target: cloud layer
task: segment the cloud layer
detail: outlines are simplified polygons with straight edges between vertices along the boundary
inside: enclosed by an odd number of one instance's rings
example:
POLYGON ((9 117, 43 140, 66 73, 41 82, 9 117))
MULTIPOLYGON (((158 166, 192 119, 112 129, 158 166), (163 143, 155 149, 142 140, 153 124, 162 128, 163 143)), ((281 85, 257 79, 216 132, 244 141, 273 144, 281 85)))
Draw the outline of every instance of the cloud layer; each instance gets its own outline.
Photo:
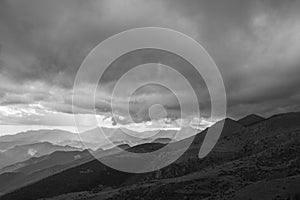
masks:
MULTIPOLYGON (((156 26, 170 28, 180 31, 192 37, 204 46, 216 63, 223 77, 228 99, 228 115, 237 118, 250 113, 257 113, 267 116, 275 113, 299 110, 300 36, 300 2, 272 0, 267 1, 205 1, 193 0, 189 1, 171 0, 158 1, 134 0, 50 0, 1 0, 0 5, 0 124, 54 124, 61 125, 61 120, 70 125, 68 116, 72 114, 72 87, 76 73, 86 55, 100 42, 112 35, 132 28, 148 26, 156 26), (57 121, 53 122, 53 115, 60 116, 57 121)), ((209 116, 210 105, 209 96, 205 84, 199 75, 195 74, 192 67, 181 58, 165 52, 150 50, 137 52, 121 57, 112 64, 102 80, 96 95, 96 108, 99 116, 111 117, 110 103, 113 86, 121 75, 133 66, 149 62, 164 63, 180 71, 192 84, 200 100, 199 104, 203 115, 209 116)), ((131 109, 135 122, 150 121, 148 110, 155 103, 161 104, 167 109, 167 118, 175 120, 179 118, 180 107, 173 94, 158 86, 150 86, 139 89, 132 98, 131 109)), ((87 114, 91 112, 85 104, 85 99, 94 93, 88 90, 88 82, 82 90, 80 105, 76 105, 76 114, 87 114)), ((123 118, 125 105, 122 101, 125 92, 114 99, 119 108, 119 116, 109 123, 127 124, 127 119, 123 118)), ((189 104, 189 98, 183 87, 179 95, 186 95, 186 104, 189 104)), ((156 67, 153 73, 158 73, 160 67, 156 67)), ((127 83, 129 87, 134 84, 134 80, 127 83)), ((161 78, 168 79, 167 73, 161 78)), ((142 78, 141 74, 132 78, 142 78)), ((170 83, 177 84, 171 78, 170 83)), ((154 75, 148 72, 149 77, 154 75)))

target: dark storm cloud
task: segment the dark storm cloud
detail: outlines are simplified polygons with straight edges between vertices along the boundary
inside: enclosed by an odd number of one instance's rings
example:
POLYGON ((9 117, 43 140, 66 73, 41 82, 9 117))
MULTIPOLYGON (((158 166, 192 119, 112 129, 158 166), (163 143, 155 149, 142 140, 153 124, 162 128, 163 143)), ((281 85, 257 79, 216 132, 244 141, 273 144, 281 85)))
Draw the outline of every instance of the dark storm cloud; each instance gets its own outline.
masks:
POLYGON ((219 68, 223 76, 228 98, 229 110, 229 115, 239 117, 250 112, 256 112, 268 115, 278 112, 292 111, 298 104, 292 99, 299 98, 299 76, 300 72, 299 59, 300 41, 298 33, 300 30, 299 22, 300 17, 299 12, 300 5, 299 1, 210 1, 200 3, 197 1, 191 1, 184 6, 174 3, 170 3, 170 7, 180 10, 184 10, 185 14, 198 19, 201 24, 198 29, 199 35, 199 41, 204 45, 215 61, 219 68), (277 109, 284 106, 286 109, 277 109))
MULTIPOLYGON (((4 51, 7 49, 3 56, 6 74, 16 81, 34 80, 39 79, 48 81, 54 84, 60 84, 71 87, 72 81, 68 81, 69 76, 73 76, 80 65, 80 61, 85 57, 85 49, 89 50, 92 46, 89 42, 94 39, 83 34, 78 33, 82 26, 82 22, 78 21, 78 26, 77 31, 68 30, 68 27, 59 27, 61 22, 65 20, 64 13, 68 19, 68 15, 80 8, 80 3, 75 1, 67 3, 65 2, 51 1, 51 3, 38 1, 1 1, 2 14, 0 23, 1 27, 1 37, 4 43, 4 51), (66 31, 71 31, 68 37, 66 31), (10 54, 5 56, 5 53, 10 54)), ((70 25, 70 29, 76 27, 77 25, 70 25)), ((66 24, 61 24, 63 26, 70 24, 69 22, 66 24)))
MULTIPOLYGON (((230 116, 237 117, 253 112, 268 115, 279 112, 292 111, 299 109, 299 80, 300 68, 299 64, 300 40, 299 34, 300 30, 300 1, 260 0, 249 1, 233 0, 224 1, 174 0, 154 1, 132 0, 88 0, 84 1, 76 0, 26 0, 22 1, 14 0, 0 0, 0 102, 2 106, 18 104, 26 104, 41 103, 59 112, 71 113, 71 91, 76 73, 82 61, 91 49, 108 37, 121 31, 136 27, 149 26, 158 26, 170 28, 186 33, 202 44, 215 61, 223 77, 228 99, 228 112, 230 116)), ((201 77, 195 74, 188 64, 170 54, 158 52, 146 51, 125 56, 113 63, 103 80, 105 92, 101 91, 95 108, 101 113, 109 112, 110 93, 115 81, 127 70, 132 66, 152 61, 174 66, 192 82, 198 96, 201 100, 200 107, 207 110, 210 105, 208 93, 201 77)), ((84 97, 91 95, 84 92, 80 105, 76 105, 79 113, 89 112, 84 97)), ((179 107, 175 105, 165 105, 172 112, 176 113, 179 107)), ((148 93, 157 94, 158 98, 164 97, 155 90, 148 93)), ((141 121, 149 117, 143 112, 141 121)), ((121 110, 123 104, 121 98, 118 103, 121 110)))
MULTIPOLYGON (((147 20, 148 16, 143 17, 139 20, 133 15, 134 18, 124 16, 125 21, 124 25, 120 17, 123 13, 115 13, 120 16, 114 16, 114 10, 109 13, 110 6, 114 6, 114 2, 118 5, 116 1, 95 1, 89 0, 84 2, 75 0, 53 1, 41 1, 37 0, 23 1, 13 1, 1 1, 1 17, 0 21, 1 29, 1 37, 4 43, 4 50, 9 50, 12 57, 5 56, 6 62, 5 72, 15 80, 18 81, 38 79, 44 80, 54 84, 71 87, 73 82, 74 77, 83 59, 93 47, 111 35, 130 28, 137 27, 141 25, 155 25, 147 20), (17 58, 18 56, 18 61, 11 61, 17 58)), ((147 6, 142 9, 147 10, 147 6)))

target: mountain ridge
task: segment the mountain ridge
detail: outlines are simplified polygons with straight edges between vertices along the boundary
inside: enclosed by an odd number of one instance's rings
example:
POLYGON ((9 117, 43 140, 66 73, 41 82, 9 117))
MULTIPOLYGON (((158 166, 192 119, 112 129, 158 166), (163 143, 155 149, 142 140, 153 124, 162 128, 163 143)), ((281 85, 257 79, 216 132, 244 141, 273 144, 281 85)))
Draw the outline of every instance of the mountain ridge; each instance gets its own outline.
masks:
POLYGON ((264 118, 256 114, 252 114, 248 115, 238 120, 238 122, 245 126, 250 126, 256 123, 258 123, 266 119, 267 118, 264 118))
MULTIPOLYGON (((100 184, 105 188, 113 187, 122 188, 123 193, 108 189, 115 197, 110 199, 126 199, 130 196, 142 196, 149 200, 156 195, 161 195, 161 186, 165 192, 166 199, 171 199, 172 193, 169 193, 169 188, 174 192, 177 187, 184 188, 184 185, 190 185, 194 182, 190 182, 185 181, 185 177, 190 177, 192 180, 197 181, 198 174, 202 179, 207 180, 200 174, 205 172, 215 174, 213 178, 209 179, 207 185, 216 184, 215 181, 220 181, 228 184, 224 181, 229 174, 234 180, 231 184, 239 184, 236 186, 230 186, 232 190, 236 187, 237 191, 244 187, 244 184, 252 184, 251 181, 258 181, 265 177, 271 178, 277 176, 275 169, 276 164, 275 159, 279 166, 284 165, 280 173, 287 172, 293 175, 300 173, 297 169, 296 163, 300 161, 297 156, 300 151, 299 147, 300 141, 300 113, 291 114, 287 113, 281 115, 277 115, 247 127, 246 127, 231 119, 223 119, 224 127, 221 137, 213 149, 206 158, 199 160, 197 155, 200 148, 209 128, 189 138, 183 140, 192 141, 192 144, 182 157, 174 163, 167 167, 149 174, 136 175, 115 171, 104 166, 96 160, 65 170, 55 175, 19 189, 13 192, 4 195, 0 199, 15 199, 19 196, 26 197, 29 199, 35 195, 42 197, 51 197, 71 192, 92 190, 97 192, 92 193, 83 193, 86 195, 102 195, 102 189, 96 189, 100 184), (68 180, 68 188, 59 191, 54 188, 44 191, 44 187, 51 182, 55 182, 59 184, 61 180, 68 180), (142 186, 149 184, 154 184, 151 190, 147 190, 148 194, 145 196, 144 190, 135 184, 142 186), (110 176, 106 172, 112 173, 114 178, 120 181, 114 183, 109 181, 106 183, 110 176), (180 181, 176 187, 172 184, 167 183, 169 178, 180 181), (253 171, 257 177, 248 174, 253 171), (99 177, 103 177, 105 181, 100 181, 99 177), (270 169, 264 172, 262 169, 266 170, 267 165, 270 169), (234 176, 242 177, 236 180, 234 176), (269 166, 268 162, 273 164, 269 166), (75 183, 79 181, 80 185, 75 183)), ((218 191, 212 194, 207 193, 208 196, 222 195, 230 199, 236 192, 228 193, 222 192, 222 187, 217 184, 218 191)), ((179 141, 171 144, 165 153, 171 152, 181 146, 184 141, 179 141)), ((145 152, 145 145, 131 147, 136 152, 145 152)), ((177 196, 182 198, 189 193, 176 192, 177 196)), ((195 199, 199 199, 203 193, 195 193, 195 199)), ((154 146, 147 144, 151 150, 154 146)))

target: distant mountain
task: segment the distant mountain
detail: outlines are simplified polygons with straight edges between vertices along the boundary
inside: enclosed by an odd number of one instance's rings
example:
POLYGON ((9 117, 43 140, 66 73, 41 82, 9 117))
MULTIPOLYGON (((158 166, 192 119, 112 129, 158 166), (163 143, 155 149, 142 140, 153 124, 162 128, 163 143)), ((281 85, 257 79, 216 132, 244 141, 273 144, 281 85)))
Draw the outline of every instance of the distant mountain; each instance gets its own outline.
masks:
POLYGON ((249 115, 238 120, 239 123, 245 126, 249 126, 262 121, 266 119, 260 116, 255 114, 250 114, 252 115, 249 115))
POLYGON ((173 140, 169 138, 158 138, 154 140, 153 143, 157 143, 166 144, 171 143, 173 140))
MULTIPOLYGON (((2 152, 17 145, 20 145, 27 144, 26 142, 22 141, 14 141, 4 142, 0 141, 0 152, 2 152)), ((1 140, 1 136, 0 138, 1 140)))
POLYGON ((161 136, 168 137, 172 137, 177 133, 174 131, 168 131, 163 130, 157 131, 150 131, 138 132, 123 128, 107 128, 104 127, 100 128, 96 128, 85 132, 79 135, 83 141, 103 141, 102 147, 109 148, 113 147, 113 145, 109 143, 116 143, 114 144, 121 143, 126 143, 132 146, 135 145, 151 141, 161 136), (104 141, 105 137, 107 137, 108 138, 110 142, 109 142, 104 141))
POLYGON ((80 149, 89 149, 94 150, 98 149, 101 145, 101 144, 94 142, 96 143, 88 142, 84 142, 76 140, 64 140, 62 141, 57 143, 58 145, 65 146, 69 146, 74 147, 80 149))
POLYGON ((86 162, 93 159, 90 153, 86 150, 84 151, 71 151, 67 152, 63 151, 57 151, 48 155, 43 156, 39 157, 34 157, 22 162, 3 168, 0 172, 0 193, 4 193, 13 190, 31 183, 42 179, 48 176, 53 175, 65 169, 67 169, 86 162))
POLYGON ((23 132, 13 135, 0 136, 0 151, 4 151, 17 145, 23 145, 41 142, 49 142, 53 144, 64 146, 68 145, 77 148, 83 149, 88 148, 94 150, 100 148, 106 149, 114 147, 113 143, 125 143, 132 146, 144 143, 148 143, 153 141, 158 138, 170 138, 174 140, 179 140, 190 136, 195 134, 197 130, 190 128, 183 128, 179 131, 175 130, 168 130, 150 131, 138 132, 126 129, 98 127, 99 128, 92 129, 79 134, 72 133, 67 131, 59 130, 38 130, 23 132), (108 141, 106 140, 106 136, 110 140, 108 141))
POLYGON ((16 146, 5 151, 0 153, 0 168, 10 165, 15 163, 24 161, 32 157, 38 157, 52 153, 56 151, 75 151, 79 149, 72 147, 68 146, 64 146, 54 145, 48 142, 39 142, 41 143, 28 144, 24 145, 16 146))
POLYGON ((141 139, 137 137, 131 136, 138 133, 126 129, 125 132, 122 130, 118 128, 107 128, 103 127, 101 128, 99 127, 94 129, 84 132, 80 134, 80 139, 85 142, 99 141, 99 147, 106 149, 111 148, 115 146, 114 144, 123 143, 121 144, 126 143, 130 145, 133 145, 139 142, 141 139), (129 132, 131 134, 125 134, 129 132))
POLYGON ((47 168, 49 168, 52 166, 59 165, 80 159, 84 158, 91 157, 90 153, 86 150, 82 151, 56 151, 48 155, 46 155, 38 157, 32 157, 22 162, 17 163, 0 169, 0 174, 8 172, 19 172, 28 174, 37 171, 47 168))
MULTIPOLYGON (((72 133, 67 131, 59 130, 35 130, 31 131, 23 132, 13 135, 8 135, 2 136, 0 137, 0 141, 4 144, 5 141, 8 145, 9 143, 11 144, 9 148, 13 147, 16 145, 20 145, 37 143, 42 142, 49 142, 55 144, 57 144, 63 141, 70 140, 75 140, 80 141, 80 139, 77 134, 72 133)), ((0 145, 2 146, 1 142, 0 145)))
POLYGON ((159 138, 169 138, 173 140, 177 140, 189 137, 192 135, 196 134, 198 130, 190 128, 183 128, 180 130, 166 130, 150 131, 138 132, 122 128, 123 129, 117 128, 107 128, 104 127, 100 128, 96 128, 85 132, 80 134, 81 140, 86 141, 102 141, 100 147, 103 149, 107 149, 111 148, 115 146, 114 144, 122 143, 123 144, 125 143, 131 146, 152 142, 159 138), (110 143, 104 139, 106 136, 110 143))
POLYGON ((0 137, 2 142, 20 141, 37 142, 46 141, 55 143, 56 142, 59 140, 61 141, 69 139, 74 137, 78 135, 67 131, 66 131, 55 129, 57 130, 35 130, 23 132, 13 135, 8 135, 2 136, 0 137))

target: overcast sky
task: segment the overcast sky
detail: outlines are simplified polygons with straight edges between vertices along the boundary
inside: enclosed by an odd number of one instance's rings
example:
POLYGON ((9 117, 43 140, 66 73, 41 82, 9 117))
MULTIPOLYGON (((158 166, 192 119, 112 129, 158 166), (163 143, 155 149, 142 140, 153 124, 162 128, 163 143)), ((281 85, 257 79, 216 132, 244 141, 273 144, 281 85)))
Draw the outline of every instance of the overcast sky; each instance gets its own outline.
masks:
MULTIPOLYGON (((72 90, 74 79, 82 61, 97 44, 114 34, 133 28, 149 26, 165 27, 180 31, 190 36, 203 45, 218 66, 223 78, 227 94, 227 115, 236 118, 252 113, 268 116, 277 113, 293 111, 299 111, 300 37, 300 1, 282 0, 257 1, 241 0, 232 1, 166 0, 66 0, 0 0, 0 124, 36 125, 55 126, 73 125, 72 110, 72 90)), ((113 86, 124 69, 149 61, 171 65, 187 76, 192 83, 200 100, 199 104, 203 112, 203 120, 209 115, 209 96, 201 78, 195 76, 191 66, 177 56, 162 51, 146 50, 124 56, 114 62, 102 81, 102 85, 97 92, 96 108, 99 120, 106 125, 115 125, 115 120, 112 120, 108 104, 113 86)), ((153 124, 174 121, 184 123, 178 114, 179 106, 174 95, 165 88, 154 85, 142 88, 136 92, 131 110, 136 123, 149 124, 148 107, 153 104, 160 104, 166 107, 168 112, 167 117, 154 119, 153 124)), ((90 95, 87 85, 84 89, 82 104, 76 106, 76 114, 82 117, 82 125, 89 125, 89 110, 85 109, 84 98, 90 95)), ((118 123, 128 125, 126 119, 122 117, 122 104, 120 95, 120 114, 118 123)), ((156 69, 140 76, 152 76, 159 68, 157 64, 156 69)), ((185 104, 190 102, 187 94, 185 104)), ((162 78, 168 79, 166 72, 162 78)), ((183 87, 181 95, 185 95, 183 87)))

